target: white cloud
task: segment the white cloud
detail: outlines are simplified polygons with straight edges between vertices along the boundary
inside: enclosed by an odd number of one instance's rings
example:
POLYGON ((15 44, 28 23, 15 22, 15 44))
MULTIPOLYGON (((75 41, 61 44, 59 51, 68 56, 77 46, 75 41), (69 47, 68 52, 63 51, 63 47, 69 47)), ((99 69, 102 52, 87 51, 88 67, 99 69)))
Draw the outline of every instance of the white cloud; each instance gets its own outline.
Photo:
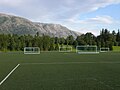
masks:
MULTIPOLYGON (((102 25, 103 24, 109 25, 116 21, 111 17, 106 15, 102 16, 98 16, 91 18, 85 18, 84 20, 80 20, 79 18, 81 14, 83 14, 97 10, 97 9, 105 7, 109 5, 115 4, 119 4, 120 2, 120 0, 1 0, 0 3, 0 11, 9 13, 13 13, 20 16, 27 17, 27 18, 32 20, 35 21, 45 22, 58 23, 65 25, 68 27, 75 29, 80 30, 84 28, 86 28, 83 30, 88 30, 88 25, 95 26, 98 24, 102 25)), ((95 32, 95 29, 94 30, 95 32)))
POLYGON ((81 28, 78 30, 82 32, 81 33, 93 32, 91 33, 94 34, 96 36, 100 34, 100 30, 93 29, 89 28, 81 28))
POLYGON ((107 28, 113 30, 113 29, 116 30, 118 29, 120 25, 119 24, 120 22, 117 20, 116 20, 110 16, 95 16, 97 17, 87 18, 83 20, 81 20, 79 19, 74 17, 65 21, 63 24, 66 24, 64 25, 68 26, 72 29, 73 28, 78 31, 83 33, 90 32, 91 32, 96 35, 101 34, 98 32, 102 29, 100 28, 107 28))
POLYGON ((120 0, 1 0, 0 3, 0 7, 3 6, 5 7, 3 8, 11 7, 15 7, 11 9, 15 9, 16 14, 20 14, 21 12, 22 16, 29 17, 30 19, 34 19, 37 20, 35 19, 41 20, 42 18, 43 17, 48 16, 44 19, 48 20, 46 19, 51 19, 51 21, 58 20, 69 19, 73 17, 76 17, 76 15, 81 15, 79 14, 84 13, 94 11, 98 9, 109 5, 114 4, 120 3, 120 0))
POLYGON ((11 0, 13 1, 7 0, 1 0, 0 3, 1 6, 8 6, 13 7, 14 5, 14 7, 19 5, 23 3, 25 1, 21 0, 11 0))
POLYGON ((79 22, 82 23, 84 23, 91 24, 89 23, 94 24, 111 24, 116 22, 117 21, 114 22, 114 19, 112 17, 108 16, 97 16, 93 18, 89 18, 85 20, 79 22))
POLYGON ((67 21, 72 23, 76 23, 77 25, 77 23, 82 24, 110 24, 118 22, 116 21, 110 16, 106 16, 108 15, 104 16, 98 16, 91 18, 86 18, 83 20, 78 19, 77 16, 66 20, 67 21))
MULTIPOLYGON (((100 0, 102 1, 94 0, 60 0, 60 2, 58 1, 56 1, 60 3, 53 2, 55 3, 51 4, 49 4, 49 5, 45 7, 49 7, 48 6, 50 7, 45 9, 47 10, 42 11, 47 13, 44 14, 48 14, 47 15, 46 19, 51 19, 51 21, 55 21, 57 20, 61 21, 66 20, 71 20, 69 19, 74 18, 78 19, 78 16, 82 15, 81 14, 94 11, 100 8, 108 6, 108 5, 120 3, 120 0, 100 0), (52 11, 51 9, 52 7, 52 11)), ((111 21, 107 21, 107 20, 111 18, 108 18, 110 17, 97 17, 92 19, 96 20, 95 19, 97 20, 97 19, 101 18, 104 19, 103 21, 105 21, 105 19, 106 18, 106 23, 107 22, 111 23, 109 22, 111 21)), ((41 18, 39 19, 38 17, 39 21, 41 18)))

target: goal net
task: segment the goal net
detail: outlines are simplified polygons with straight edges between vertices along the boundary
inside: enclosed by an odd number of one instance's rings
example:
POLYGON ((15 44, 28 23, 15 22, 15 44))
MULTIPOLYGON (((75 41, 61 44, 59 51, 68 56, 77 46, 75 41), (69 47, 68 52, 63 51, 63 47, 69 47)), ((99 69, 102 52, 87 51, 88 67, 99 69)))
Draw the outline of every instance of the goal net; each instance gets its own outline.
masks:
POLYGON ((72 52, 72 47, 70 46, 66 47, 59 47, 59 52, 72 52))
POLYGON ((100 48, 100 52, 109 52, 109 48, 100 48))
POLYGON ((99 53, 97 50, 97 46, 91 46, 87 45, 85 46, 76 46, 76 53, 83 54, 90 54, 99 53))
POLYGON ((24 54, 40 54, 40 48, 38 47, 25 47, 24 50, 24 54))

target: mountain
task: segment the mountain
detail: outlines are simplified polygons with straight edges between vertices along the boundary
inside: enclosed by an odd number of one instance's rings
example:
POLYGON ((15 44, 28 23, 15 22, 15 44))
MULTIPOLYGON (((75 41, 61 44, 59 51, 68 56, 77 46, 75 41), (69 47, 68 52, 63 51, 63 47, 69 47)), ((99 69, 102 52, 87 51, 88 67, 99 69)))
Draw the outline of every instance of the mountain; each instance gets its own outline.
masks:
POLYGON ((20 17, 11 15, 3 14, 0 13, 0 34, 14 34, 23 35, 28 34, 35 35, 38 31, 40 35, 44 35, 42 34, 46 35, 58 37, 65 37, 65 38, 70 35, 73 35, 73 37, 78 37, 76 36, 81 35, 81 33, 70 30, 67 28, 59 24, 51 24, 45 23, 33 22, 27 19, 20 17))

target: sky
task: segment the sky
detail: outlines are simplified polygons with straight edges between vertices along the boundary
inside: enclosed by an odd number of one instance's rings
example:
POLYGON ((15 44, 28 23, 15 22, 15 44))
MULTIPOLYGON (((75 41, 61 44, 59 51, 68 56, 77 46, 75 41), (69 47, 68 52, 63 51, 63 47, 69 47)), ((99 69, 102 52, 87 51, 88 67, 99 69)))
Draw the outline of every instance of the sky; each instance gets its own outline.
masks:
POLYGON ((117 32, 120 27, 120 0, 0 0, 0 13, 4 13, 14 15, 23 17, 35 22, 48 23, 60 24, 72 30, 77 31, 83 33, 91 32, 95 35, 99 35, 102 28, 106 28, 110 31, 112 32, 114 30, 117 32))

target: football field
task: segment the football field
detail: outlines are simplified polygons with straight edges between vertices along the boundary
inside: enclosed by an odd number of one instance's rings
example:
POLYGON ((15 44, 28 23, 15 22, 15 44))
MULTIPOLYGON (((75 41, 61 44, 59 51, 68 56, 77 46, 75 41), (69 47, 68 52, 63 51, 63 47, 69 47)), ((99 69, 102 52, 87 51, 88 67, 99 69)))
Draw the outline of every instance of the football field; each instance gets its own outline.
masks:
POLYGON ((69 53, 49 52, 41 52, 41 54, 35 55, 27 55, 20 53, 0 53, 0 90, 120 90, 120 53, 116 52, 110 52, 95 54, 85 54, 69 53))

